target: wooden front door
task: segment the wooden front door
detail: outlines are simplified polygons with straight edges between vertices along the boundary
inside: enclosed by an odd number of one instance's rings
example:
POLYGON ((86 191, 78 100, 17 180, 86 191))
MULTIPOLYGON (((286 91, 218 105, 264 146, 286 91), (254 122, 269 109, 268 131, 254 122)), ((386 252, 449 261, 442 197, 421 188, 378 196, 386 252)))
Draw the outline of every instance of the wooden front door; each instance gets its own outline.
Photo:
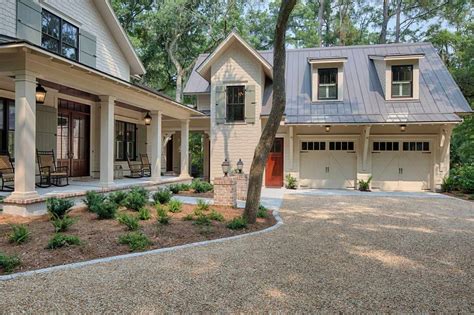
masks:
POLYGON ((269 154, 266 165, 265 174, 265 187, 283 187, 283 169, 284 167, 283 138, 275 138, 273 144, 272 148, 269 154))
POLYGON ((71 177, 89 176, 89 159, 90 129, 90 106, 68 101, 60 100, 58 114, 57 137, 57 163, 62 166, 68 166, 71 177))

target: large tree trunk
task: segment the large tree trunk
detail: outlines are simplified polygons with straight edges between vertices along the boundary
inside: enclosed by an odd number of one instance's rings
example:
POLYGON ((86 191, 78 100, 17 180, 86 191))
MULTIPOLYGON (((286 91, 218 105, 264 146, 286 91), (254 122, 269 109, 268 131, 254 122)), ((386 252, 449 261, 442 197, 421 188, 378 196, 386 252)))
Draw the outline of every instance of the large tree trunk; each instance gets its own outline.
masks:
POLYGON ((283 0, 281 4, 275 30, 273 57, 274 58, 273 67, 273 95, 272 108, 268 119, 256 148, 250 170, 246 205, 245 207, 244 216, 249 223, 255 223, 256 219, 256 215, 260 202, 263 174, 269 152, 271 148, 285 109, 286 100, 285 85, 285 70, 286 56, 285 45, 286 31, 289 17, 296 3, 296 0, 283 0))
POLYGON ((386 43, 387 31, 387 29, 389 17, 388 11, 389 7, 389 0, 383 0, 383 18, 382 22, 380 35, 379 39, 379 43, 383 44, 386 43))
POLYGON ((324 46, 322 44, 322 28, 323 22, 324 4, 324 0, 319 0, 318 19, 318 46, 320 47, 324 46))
POLYGON ((396 11, 396 15, 395 34, 395 41, 396 43, 400 42, 400 20, 401 12, 402 0, 397 0, 396 11))

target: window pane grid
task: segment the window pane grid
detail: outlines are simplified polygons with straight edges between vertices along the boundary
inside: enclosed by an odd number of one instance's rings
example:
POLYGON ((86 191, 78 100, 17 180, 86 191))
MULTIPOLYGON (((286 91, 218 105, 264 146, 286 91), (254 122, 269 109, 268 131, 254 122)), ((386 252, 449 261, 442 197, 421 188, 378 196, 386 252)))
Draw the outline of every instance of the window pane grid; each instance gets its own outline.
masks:
POLYGON ((136 160, 136 124, 119 121, 115 121, 115 159, 123 161, 127 159, 127 155, 131 160, 136 160))
POLYGON ((410 151, 429 152, 430 150, 430 143, 426 141, 416 141, 418 142, 412 141, 414 142, 403 142, 403 151, 410 151))
POLYGON ((354 151, 354 142, 352 141, 332 141, 330 142, 329 143, 329 150, 332 151, 354 151))
POLYGON ((46 10, 42 10, 42 39, 41 46, 48 50, 73 60, 78 60, 78 36, 79 32, 78 28, 46 10))
POLYGON ((245 101, 245 86, 229 86, 226 88, 227 100, 226 113, 226 117, 228 122, 240 121, 244 121, 245 101))
POLYGON ((392 97, 412 97, 413 72, 413 65, 398 65, 396 66, 392 66, 392 97))
POLYGON ((338 68, 329 68, 327 69, 318 69, 318 99, 322 100, 327 99, 337 99, 337 78, 338 68))
POLYGON ((302 142, 301 143, 301 150, 304 151, 322 151, 326 150, 326 142, 318 142, 308 141, 304 141, 302 142))

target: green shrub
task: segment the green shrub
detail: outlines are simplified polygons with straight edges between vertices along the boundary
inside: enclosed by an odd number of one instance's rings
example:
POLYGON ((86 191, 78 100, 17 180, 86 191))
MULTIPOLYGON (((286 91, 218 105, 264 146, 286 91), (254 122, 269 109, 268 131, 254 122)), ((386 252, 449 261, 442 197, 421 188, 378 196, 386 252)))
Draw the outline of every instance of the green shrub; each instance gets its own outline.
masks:
POLYGON ((125 205, 125 201, 127 197, 128 194, 124 191, 118 191, 111 193, 108 195, 108 199, 114 203, 119 206, 123 206, 125 205))
POLYGON ((372 176, 370 176, 366 181, 362 179, 358 181, 359 191, 363 191, 366 192, 370 191, 370 185, 372 178, 372 176))
POLYGON ((178 194, 180 192, 181 186, 182 185, 177 184, 173 184, 168 187, 170 191, 174 194, 178 194))
POLYGON ((210 208, 210 204, 204 200, 200 199, 198 199, 197 202, 197 209, 199 209, 201 211, 208 211, 210 208))
POLYGON ((206 225, 202 225, 204 226, 200 226, 199 230, 199 234, 206 236, 207 236, 211 234, 214 232, 214 227, 212 226, 206 225))
POLYGON ((182 202, 176 199, 171 199, 168 204, 168 210, 173 213, 178 213, 182 211, 182 202))
POLYGON ((213 190, 213 185, 207 182, 203 181, 199 179, 196 179, 192 181, 191 188, 197 193, 204 193, 213 190))
POLYGON ((156 207, 157 215, 157 219, 159 223, 164 224, 164 225, 169 224, 170 218, 168 215, 168 211, 163 205, 159 204, 157 204, 156 207))
POLYGON ((445 177, 444 177, 442 181, 441 188, 442 191, 445 192, 452 192, 452 191, 457 189, 458 188, 458 184, 454 176, 453 175, 449 175, 445 177))
POLYGON ((136 189, 132 189, 128 194, 125 200, 124 201, 124 206, 131 210, 138 211, 142 208, 147 204, 148 198, 143 192, 142 190, 136 189))
POLYGON ((264 206, 260 204, 258 209, 257 212, 257 217, 260 218, 267 218, 268 216, 268 209, 264 206))
POLYGON ((458 168, 458 175, 459 189, 465 193, 469 194, 474 192, 474 165, 464 165, 458 168))
POLYGON ((227 228, 235 230, 240 229, 246 228, 247 226, 247 222, 245 218, 240 216, 241 217, 237 217, 228 222, 227 227, 227 228))
POLYGON ((23 224, 15 224, 11 226, 12 231, 9 235, 9 241, 12 243, 21 244, 25 242, 29 239, 31 233, 29 231, 27 226, 23 224))
POLYGON ((55 229, 55 230, 56 233, 60 232, 64 232, 68 230, 70 226, 72 226, 76 221, 76 220, 66 215, 62 218, 56 218, 51 222, 55 229))
POLYGON ((190 221, 194 220, 194 217, 192 213, 191 213, 189 214, 188 214, 185 216, 183 218, 184 221, 190 221))
POLYGON ((210 220, 212 220, 222 222, 224 221, 224 216, 220 213, 213 209, 208 216, 210 220))
POLYGON ((286 183, 285 187, 288 189, 296 189, 297 187, 297 179, 290 174, 287 174, 285 177, 286 183))
POLYGON ((83 201, 86 205, 88 208, 88 210, 94 212, 94 209, 96 205, 101 203, 104 201, 105 197, 103 194, 100 194, 94 191, 87 191, 85 196, 85 200, 84 198, 83 201))
POLYGON ((130 191, 130 192, 137 193, 141 195, 147 200, 149 199, 149 191, 144 188, 145 187, 133 187, 130 191))
POLYGON ((172 194, 170 190, 166 188, 161 188, 163 189, 160 189, 153 194, 153 199, 155 202, 156 203, 162 204, 166 204, 171 200, 172 194))
POLYGON ((67 235, 59 233, 57 233, 53 236, 54 237, 50 239, 46 248, 49 249, 55 249, 60 248, 65 246, 80 245, 80 240, 77 236, 67 235))
POLYGON ((197 225, 210 225, 211 223, 211 219, 207 216, 204 214, 199 214, 195 219, 194 224, 197 225))
POLYGON ((4 272, 8 273, 12 272, 15 268, 21 264, 21 261, 19 257, 14 255, 5 255, 7 254, 0 253, 0 266, 4 271, 4 272))
POLYGON ((72 200, 55 198, 56 197, 51 197, 53 198, 48 198, 46 201, 47 209, 50 214, 52 219, 59 218, 63 218, 70 210, 74 205, 74 203, 72 200))
POLYGON ((114 219, 118 210, 118 205, 114 202, 110 200, 106 200, 101 203, 94 205, 94 210, 93 212, 97 214, 99 220, 100 219, 114 219))
POLYGON ((119 223, 125 225, 128 229, 129 230, 133 231, 138 229, 140 225, 139 224, 139 218, 131 215, 123 214, 122 214, 118 216, 117 219, 119 223))
POLYGON ((189 191, 191 189, 191 185, 190 184, 182 183, 183 184, 179 184, 179 188, 180 186, 179 190, 182 191, 189 191))
POLYGON ((149 209, 145 207, 144 207, 140 209, 138 213, 138 218, 141 220, 148 220, 152 217, 151 216, 149 209))
POLYGON ((152 245, 151 241, 144 233, 135 231, 136 232, 130 232, 120 236, 119 239, 119 243, 124 245, 128 245, 131 251, 143 250, 147 248, 152 245))

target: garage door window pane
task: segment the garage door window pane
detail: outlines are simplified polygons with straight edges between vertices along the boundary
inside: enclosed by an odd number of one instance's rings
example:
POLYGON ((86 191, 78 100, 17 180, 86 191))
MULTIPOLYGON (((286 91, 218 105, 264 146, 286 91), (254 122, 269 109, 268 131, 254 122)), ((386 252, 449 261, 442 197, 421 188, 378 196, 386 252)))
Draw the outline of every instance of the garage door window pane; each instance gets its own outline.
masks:
POLYGON ((319 142, 314 142, 314 150, 319 150, 319 142))
POLYGON ((374 142, 373 145, 373 151, 379 151, 379 142, 374 142))
POLYGON ((393 151, 398 151, 399 149, 399 143, 398 142, 394 142, 393 145, 393 151))
POLYGON ((353 151, 354 149, 354 142, 348 142, 348 149, 349 151, 353 151))
POLYGON ((348 143, 346 142, 342 142, 342 150, 348 150, 347 145, 348 147, 348 143))
POLYGON ((307 142, 302 142, 302 150, 307 150, 307 142))
POLYGON ((430 150, 429 147, 429 142, 423 142, 423 151, 429 151, 430 150))
POLYGON ((308 150, 314 150, 314 147, 313 142, 308 142, 308 150))
POLYGON ((325 142, 321 142, 320 145, 320 150, 326 150, 326 146, 325 145, 326 143, 325 142))
POLYGON ((330 150, 334 150, 335 148, 335 143, 334 142, 330 142, 329 149, 330 150))
POLYGON ((386 149, 386 143, 385 142, 381 142, 380 145, 380 151, 385 151, 386 149))
POLYGON ((416 143, 414 142, 410 142, 410 151, 415 151, 416 149, 416 143))

